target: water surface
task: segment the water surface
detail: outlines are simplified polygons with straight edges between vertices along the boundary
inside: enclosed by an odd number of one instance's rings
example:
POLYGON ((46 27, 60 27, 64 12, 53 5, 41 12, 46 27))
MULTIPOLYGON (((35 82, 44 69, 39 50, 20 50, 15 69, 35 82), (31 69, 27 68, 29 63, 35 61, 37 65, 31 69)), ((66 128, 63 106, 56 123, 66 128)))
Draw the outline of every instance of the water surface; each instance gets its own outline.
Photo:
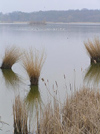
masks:
MULTIPOLYGON (((29 79, 26 72, 25 71, 21 64, 21 62, 16 63, 12 68, 13 72, 2 72, 2 70, 0 70, 0 112, 1 120, 9 124, 10 125, 3 125, 2 127, 2 131, 0 131, 0 133, 5 134, 9 134, 13 133, 13 117, 12 104, 13 106, 15 96, 20 93, 20 94, 24 101, 26 97, 29 100, 27 101, 32 100, 32 95, 34 94, 33 99, 35 95, 40 95, 39 96, 44 104, 46 104, 48 98, 52 98, 49 93, 49 91, 52 95, 56 94, 56 89, 62 102, 65 98, 67 93, 70 93, 70 89, 74 91, 74 88, 79 88, 83 86, 84 85, 88 87, 91 86, 91 79, 88 77, 93 77, 92 82, 93 80, 98 81, 95 79, 99 77, 99 73, 97 72, 99 67, 93 66, 92 68, 90 65, 90 60, 86 52, 84 45, 84 41, 86 41, 89 39, 87 38, 92 39, 95 37, 100 37, 100 25, 98 24, 84 24, 80 23, 82 24, 49 24, 42 26, 31 26, 27 24, 0 24, 0 63, 2 62, 2 58, 4 54, 5 48, 10 46, 13 45, 20 47, 20 49, 29 49, 30 47, 35 48, 39 50, 45 49, 46 55, 46 60, 42 69, 39 84, 38 94, 35 91, 35 93, 30 89, 29 84, 29 79), (41 79, 43 77, 47 84, 47 87, 45 86, 43 81, 41 79), (11 77, 7 77, 7 73, 9 73, 11 77), (13 81, 12 77, 16 79, 16 81, 17 82, 13 81), (83 79, 86 78, 86 80, 83 79)), ((98 84, 97 83, 92 85, 93 86, 97 86, 98 84)))

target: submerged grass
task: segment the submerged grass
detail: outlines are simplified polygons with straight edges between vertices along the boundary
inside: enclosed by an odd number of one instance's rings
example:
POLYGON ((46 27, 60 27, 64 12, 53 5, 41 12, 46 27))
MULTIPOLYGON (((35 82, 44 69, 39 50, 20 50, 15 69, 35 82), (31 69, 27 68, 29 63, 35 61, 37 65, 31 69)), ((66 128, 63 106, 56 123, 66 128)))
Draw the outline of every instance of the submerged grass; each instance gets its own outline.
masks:
POLYGON ((16 63, 20 58, 21 54, 18 48, 14 46, 10 47, 8 47, 5 49, 5 53, 3 59, 2 58, 2 63, 0 68, 3 69, 11 69, 12 65, 16 63))
POLYGON ((24 56, 22 60, 23 61, 23 65, 25 69, 26 70, 30 80, 30 85, 38 85, 38 82, 40 75, 41 70, 45 60, 45 55, 44 51, 40 52, 39 51, 35 49, 34 52, 31 48, 29 51, 30 52, 24 52, 24 56))
POLYGON ((84 44, 89 55, 91 59, 91 63, 98 63, 99 62, 100 64, 100 42, 99 38, 94 38, 94 41, 93 42, 88 39, 88 41, 86 42, 84 42, 84 44))
POLYGON ((92 90, 83 88, 85 89, 83 89, 78 91, 70 97, 66 99, 66 101, 62 108, 61 107, 60 108, 57 100, 57 103, 55 99, 54 104, 52 107, 51 103, 48 103, 44 110, 44 111, 39 121, 39 127, 37 131, 37 134, 99 134, 100 132, 100 96, 99 92, 96 92, 92 90))

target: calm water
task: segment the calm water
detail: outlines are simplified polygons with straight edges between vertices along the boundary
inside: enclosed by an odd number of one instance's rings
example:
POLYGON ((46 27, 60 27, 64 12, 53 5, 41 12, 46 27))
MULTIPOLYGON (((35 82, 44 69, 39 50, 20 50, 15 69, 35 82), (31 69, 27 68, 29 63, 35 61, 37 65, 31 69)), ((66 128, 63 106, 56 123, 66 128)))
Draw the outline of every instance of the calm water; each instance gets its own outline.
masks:
POLYGON ((28 102, 30 100, 32 104, 29 109, 32 111, 34 98, 30 99, 29 98, 31 98, 32 94, 38 96, 40 100, 41 99, 44 104, 46 104, 47 100, 50 96, 49 92, 53 95, 55 94, 55 90, 57 90, 61 101, 65 99, 67 93, 70 93, 70 89, 73 90, 75 86, 77 88, 84 86, 83 85, 87 86, 91 86, 91 83, 93 83, 92 86, 97 86, 99 82, 100 73, 99 72, 99 66, 96 66, 90 67, 90 60, 86 52, 83 41, 87 41, 87 38, 92 39, 95 37, 100 37, 100 25, 98 24, 48 24, 44 26, 30 26, 26 24, 0 24, 0 64, 6 47, 13 45, 19 46, 22 49, 28 49, 31 47, 35 48, 39 50, 45 49, 45 50, 47 57, 44 65, 42 69, 40 78, 39 85, 38 93, 33 93, 31 88, 30 90, 29 85, 29 79, 27 75, 20 62, 13 65, 13 72, 9 72, 11 78, 7 79, 7 76, 6 78, 8 72, 2 72, 0 69, 0 112, 1 120, 9 124, 10 125, 5 125, 0 124, 0 127, 2 127, 2 131, 0 131, 0 134, 13 134, 13 113, 12 108, 14 101, 15 96, 20 93, 21 97, 28 102), (41 79, 42 78, 44 78, 47 83, 48 91, 41 79), (66 77, 66 79, 64 79, 64 74, 66 77), (12 77, 16 79, 13 81, 12 77), (57 88, 56 83, 57 81, 58 86, 57 88))

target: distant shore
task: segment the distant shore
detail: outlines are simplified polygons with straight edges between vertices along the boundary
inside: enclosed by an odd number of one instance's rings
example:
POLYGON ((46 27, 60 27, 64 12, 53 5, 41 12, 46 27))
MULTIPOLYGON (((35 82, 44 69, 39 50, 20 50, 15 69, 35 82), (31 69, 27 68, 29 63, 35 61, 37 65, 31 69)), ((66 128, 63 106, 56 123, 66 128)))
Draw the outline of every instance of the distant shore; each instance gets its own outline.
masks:
MULTIPOLYGON (((100 25, 100 22, 66 22, 68 23, 60 22, 45 22, 45 24, 77 24, 75 25, 80 24, 80 25, 83 24, 87 24, 85 25, 89 24, 94 25, 92 24, 100 25)), ((30 26, 30 22, 0 22, 0 24, 29 24, 30 26)), ((37 25, 36 24, 34 24, 34 22, 33 25, 35 25, 37 25)), ((41 24, 37 24, 38 25, 39 25, 41 24)))

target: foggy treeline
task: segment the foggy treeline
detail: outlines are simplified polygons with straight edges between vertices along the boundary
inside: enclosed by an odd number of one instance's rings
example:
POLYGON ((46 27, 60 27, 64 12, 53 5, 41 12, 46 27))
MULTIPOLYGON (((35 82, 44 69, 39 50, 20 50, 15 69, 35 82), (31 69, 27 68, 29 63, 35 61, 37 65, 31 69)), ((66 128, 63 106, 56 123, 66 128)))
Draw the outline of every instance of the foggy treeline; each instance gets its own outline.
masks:
POLYGON ((83 9, 81 10, 74 10, 58 11, 44 11, 34 12, 28 13, 17 11, 11 13, 3 14, 1 11, 0 16, 0 22, 25 22, 38 21, 53 22, 62 22, 66 23, 71 22, 100 22, 100 10, 93 10, 83 9))

